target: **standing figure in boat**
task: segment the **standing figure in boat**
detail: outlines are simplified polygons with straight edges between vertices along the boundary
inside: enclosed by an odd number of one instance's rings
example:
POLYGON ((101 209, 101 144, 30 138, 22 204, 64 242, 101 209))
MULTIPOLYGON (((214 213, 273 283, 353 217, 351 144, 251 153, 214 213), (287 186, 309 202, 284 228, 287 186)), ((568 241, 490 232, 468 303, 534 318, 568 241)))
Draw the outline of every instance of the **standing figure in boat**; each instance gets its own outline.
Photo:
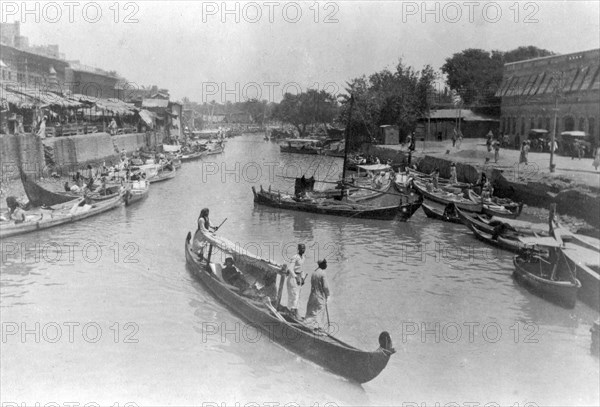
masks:
POLYGON ((305 319, 307 322, 316 323, 316 318, 323 310, 326 306, 330 293, 325 274, 324 272, 327 268, 327 263, 325 259, 318 262, 318 267, 311 277, 311 291, 307 305, 307 309, 305 319))
POLYGON ((449 183, 452 184, 456 184, 458 183, 457 178, 457 172, 455 163, 451 163, 450 168, 450 174, 449 183))
POLYGON ((431 174, 433 186, 434 190, 437 190, 439 187, 439 172, 440 172, 438 168, 435 168, 433 172, 431 174))
POLYGON ((288 269, 287 285, 288 299, 288 308, 294 317, 298 317, 298 308, 300 292, 301 288, 304 283, 305 276, 302 269, 305 259, 304 253, 305 253, 305 244, 298 244, 298 253, 292 257, 290 266, 288 269))
MULTIPOLYGON (((198 228, 196 233, 200 232, 205 233, 212 233, 214 232, 219 228, 212 225, 209 219, 209 208, 203 208, 200 213, 199 217, 197 221, 198 228)), ((193 250, 197 253, 200 258, 203 258, 204 249, 207 244, 203 239, 194 239, 193 246, 193 250)))

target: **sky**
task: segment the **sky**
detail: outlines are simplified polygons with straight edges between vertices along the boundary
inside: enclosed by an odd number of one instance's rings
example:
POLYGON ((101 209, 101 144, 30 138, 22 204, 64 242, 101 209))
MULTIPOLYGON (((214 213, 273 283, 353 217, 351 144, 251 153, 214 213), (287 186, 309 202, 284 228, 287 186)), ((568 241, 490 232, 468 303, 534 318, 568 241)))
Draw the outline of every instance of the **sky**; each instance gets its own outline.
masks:
POLYGON ((283 2, 266 0, 253 2, 191 1, 108 1, 40 2, 2 1, 1 22, 21 21, 21 34, 29 37, 30 44, 57 44, 68 60, 78 60, 83 64, 116 71, 134 85, 155 85, 168 89, 175 100, 185 97, 198 102, 242 101, 255 97, 278 102, 285 91, 324 89, 333 93, 342 92, 347 80, 388 68, 393 69, 400 60, 418 70, 428 64, 438 71, 447 57, 468 48, 494 49, 506 51, 521 46, 532 45, 563 54, 600 47, 600 1, 464 1, 448 2, 396 1, 363 1, 283 2))

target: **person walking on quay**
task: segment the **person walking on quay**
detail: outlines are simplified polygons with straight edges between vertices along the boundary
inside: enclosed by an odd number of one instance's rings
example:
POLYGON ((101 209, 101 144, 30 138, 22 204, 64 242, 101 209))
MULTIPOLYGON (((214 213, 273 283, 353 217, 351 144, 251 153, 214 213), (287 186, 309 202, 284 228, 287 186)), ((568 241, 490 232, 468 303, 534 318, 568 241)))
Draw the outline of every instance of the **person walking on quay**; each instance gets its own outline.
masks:
POLYGON ((290 267, 288 267, 287 287, 288 297, 288 308, 293 317, 298 318, 298 308, 300 293, 300 291, 306 277, 302 271, 302 267, 305 261, 305 244, 298 244, 298 250, 297 254, 293 256, 290 263, 290 267))
POLYGON ((40 124, 37 134, 41 139, 45 139, 46 137, 46 126, 47 116, 44 116, 40 124))
POLYGON ((306 310, 305 321, 316 324, 316 318, 323 310, 327 305, 328 300, 330 296, 330 292, 324 272, 327 268, 327 261, 324 259, 318 262, 318 267, 313 273, 311 277, 311 290, 306 310))
POLYGON ((458 134, 456 146, 457 149, 460 149, 461 143, 462 145, 463 135, 462 133, 459 129, 458 134))
POLYGON ((598 167, 600 166, 600 147, 597 147, 595 153, 594 159, 592 164, 595 168, 596 171, 598 171, 598 167))
POLYGON ((457 133, 456 129, 453 129, 452 140, 452 147, 455 147, 456 145, 457 137, 457 133))
POLYGON ((117 130, 117 126, 118 127, 114 117, 113 117, 108 127, 111 135, 112 136, 116 135, 117 130))
POLYGON ((500 142, 501 141, 497 140, 493 142, 494 153, 494 157, 495 163, 497 163, 499 159, 500 143, 500 142))
POLYGON ((486 143, 487 151, 490 152, 492 151, 492 142, 493 134, 491 130, 490 130, 487 135, 486 137, 487 137, 486 143))
POLYGON ((527 164, 528 162, 528 158, 529 146, 528 141, 523 141, 520 154, 520 158, 519 163, 522 163, 527 164))

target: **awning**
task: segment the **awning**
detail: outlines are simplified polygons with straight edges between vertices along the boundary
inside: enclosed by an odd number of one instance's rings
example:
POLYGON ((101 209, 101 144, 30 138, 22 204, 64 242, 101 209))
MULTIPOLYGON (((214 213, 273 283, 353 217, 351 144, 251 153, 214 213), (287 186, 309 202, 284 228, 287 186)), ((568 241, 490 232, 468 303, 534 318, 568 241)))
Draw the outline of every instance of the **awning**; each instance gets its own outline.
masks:
POLYGON ((155 114, 147 110, 143 109, 139 111, 139 114, 142 119, 146 124, 152 128, 154 127, 154 120, 155 114))
POLYGON ((22 104, 18 107, 25 108, 30 108, 34 106, 43 107, 53 106, 62 107, 80 107, 83 105, 76 101, 70 100, 58 94, 45 89, 33 89, 21 87, 16 87, 8 89, 2 88, 2 97, 4 98, 6 93, 6 99, 11 98, 13 102, 8 101, 15 105, 22 104), (21 102, 17 101, 21 98, 21 102))
POLYGON ((104 110, 111 113, 121 115, 131 115, 135 113, 136 109, 134 105, 129 103, 124 102, 118 99, 107 99, 97 98, 81 94, 75 94, 70 97, 71 101, 72 100, 85 103, 89 105, 93 105, 98 109, 104 110))
POLYGON ((375 164, 371 165, 359 165, 356 167, 363 169, 367 171, 385 171, 390 169, 391 168, 389 165, 385 164, 375 164))
POLYGON ((169 103, 169 99, 143 99, 142 102, 142 107, 147 108, 167 108, 169 103))

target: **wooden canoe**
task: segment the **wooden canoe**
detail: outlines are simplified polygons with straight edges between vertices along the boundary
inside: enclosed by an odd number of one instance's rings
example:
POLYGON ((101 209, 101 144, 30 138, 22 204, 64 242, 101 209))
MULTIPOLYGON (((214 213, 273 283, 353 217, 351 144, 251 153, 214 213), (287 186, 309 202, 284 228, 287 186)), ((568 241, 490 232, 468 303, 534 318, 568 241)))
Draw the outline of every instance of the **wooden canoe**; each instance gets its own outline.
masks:
MULTIPOLYGON (((447 222, 458 224, 463 224, 462 219, 457 215, 455 210, 451 211, 441 210, 437 208, 432 205, 423 202, 422 206, 423 210, 427 217, 434 219, 441 220, 447 222)), ((454 205, 455 204, 450 204, 447 206, 454 205)))
POLYGON ((181 162, 187 162, 199 159, 206 155, 204 151, 197 151, 199 152, 195 152, 186 154, 182 154, 180 157, 181 162))
POLYGON ((272 192, 263 190, 261 185, 261 190, 257 192, 253 186, 252 188, 255 203, 282 209, 294 210, 314 213, 331 215, 349 217, 376 219, 391 219, 395 218, 401 209, 399 205, 381 207, 344 201, 338 201, 334 199, 322 199, 302 201, 296 201, 289 195, 275 191, 272 192))
POLYGON ((561 270, 556 269, 566 267, 559 258, 553 262, 548 262, 540 256, 532 256, 528 254, 522 254, 514 257, 513 261, 515 268, 513 275, 521 282, 532 292, 547 300, 567 308, 574 308, 576 301, 578 292, 582 285, 580 281, 572 276, 569 271, 561 270), (552 279, 553 273, 557 279, 552 279))
POLYGON ((426 198, 439 203, 446 205, 453 203, 459 208, 470 212, 481 213, 483 209, 483 204, 474 202, 469 199, 466 199, 461 196, 440 190, 432 191, 428 191, 425 185, 417 180, 413 180, 413 184, 417 191, 426 198))
MULTIPOLYGON (((385 332, 381 333, 379 339, 380 347, 374 351, 364 351, 350 345, 321 330, 316 330, 303 324, 297 320, 282 316, 270 303, 271 298, 266 296, 261 299, 247 297, 239 293, 238 289, 225 283, 219 274, 217 265, 208 259, 201 259, 192 249, 191 239, 192 235, 188 233, 185 244, 186 262, 188 269, 208 289, 209 293, 246 321, 261 329, 267 337, 295 353, 315 363, 336 374, 358 383, 365 383, 377 377, 386 366, 390 357, 394 352, 389 334, 385 332)), ((255 276, 270 276, 281 268, 267 260, 249 256, 235 249, 235 245, 223 239, 204 235, 197 232, 210 246, 209 253, 216 249, 233 257, 236 265, 243 273, 255 276)), ((275 284, 277 277, 269 279, 275 284)))
POLYGON ((51 210, 38 209, 27 213, 27 217, 31 219, 21 223, 15 223, 11 221, 0 223, 0 238, 8 237, 28 233, 78 221, 107 211, 115 208, 122 204, 123 198, 122 194, 111 199, 99 202, 94 202, 92 206, 84 212, 73 212, 74 206, 81 203, 84 199, 79 199, 58 205, 53 206, 51 210))
POLYGON ((486 243, 490 245, 498 247, 504 250, 519 253, 528 246, 514 238, 510 238, 500 235, 494 240, 493 233, 488 233, 480 229, 473 223, 469 223, 468 225, 477 239, 486 243))
MULTIPOLYGON (((471 184, 467 183, 460 182, 454 183, 450 183, 450 180, 445 178, 438 178, 438 183, 444 186, 456 188, 463 190, 471 188, 471 184)), ((413 169, 409 168, 408 169, 409 174, 414 178, 423 182, 430 181, 433 177, 429 174, 423 173, 413 169)))

